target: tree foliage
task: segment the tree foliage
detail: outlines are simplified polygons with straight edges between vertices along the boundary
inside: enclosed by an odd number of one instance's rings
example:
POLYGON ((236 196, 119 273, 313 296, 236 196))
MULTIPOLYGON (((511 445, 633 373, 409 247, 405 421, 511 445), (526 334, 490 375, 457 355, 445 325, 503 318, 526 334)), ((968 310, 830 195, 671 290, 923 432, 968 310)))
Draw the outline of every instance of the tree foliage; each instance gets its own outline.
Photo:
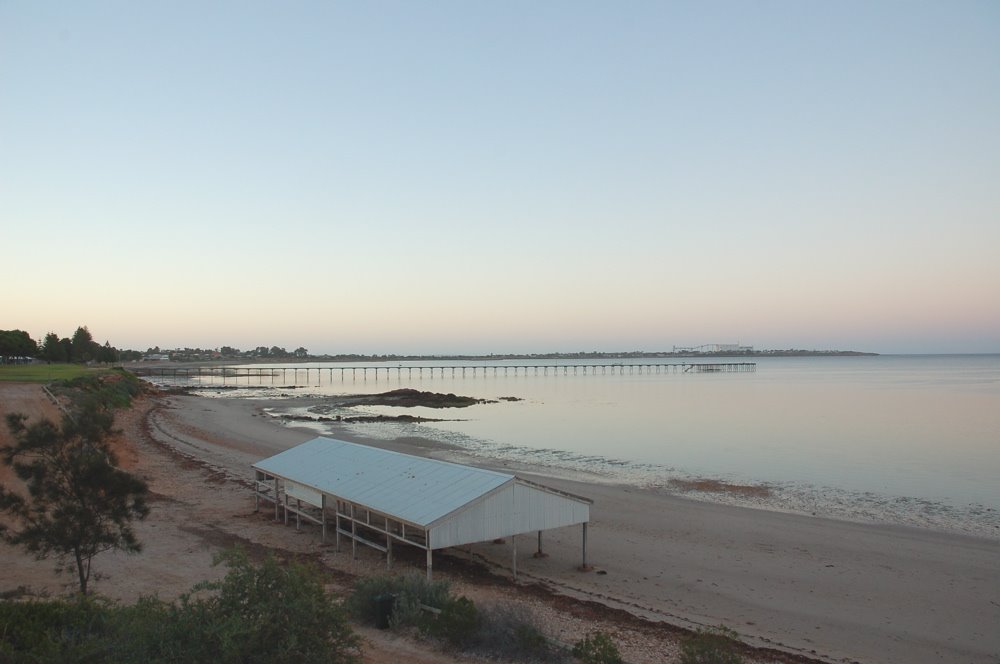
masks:
POLYGON ((29 358, 37 356, 38 352, 38 348, 37 344, 26 331, 16 330, 0 330, 0 363, 7 363, 15 360, 15 358, 29 358))
POLYGON ((92 336, 87 326, 79 326, 72 337, 72 356, 74 361, 86 363, 94 359, 97 352, 97 345, 92 336))
POLYGON ((53 332, 48 332, 44 338, 40 350, 39 357, 44 360, 51 362, 63 363, 68 361, 69 357, 67 350, 67 345, 71 347, 71 342, 68 344, 63 344, 58 335, 53 332))
POLYGON ((3 460, 25 484, 28 496, 0 484, 0 509, 15 517, 16 527, 0 531, 6 540, 25 549, 40 559, 54 557, 58 562, 57 570, 75 569, 81 594, 87 594, 93 557, 112 549, 138 553, 141 546, 131 526, 133 519, 144 519, 148 513, 146 498, 148 488, 144 481, 118 468, 115 457, 107 441, 113 421, 111 413, 92 404, 82 410, 75 421, 67 416, 59 427, 46 418, 27 426, 25 415, 15 413, 7 415, 7 423, 16 443, 3 451, 3 460))

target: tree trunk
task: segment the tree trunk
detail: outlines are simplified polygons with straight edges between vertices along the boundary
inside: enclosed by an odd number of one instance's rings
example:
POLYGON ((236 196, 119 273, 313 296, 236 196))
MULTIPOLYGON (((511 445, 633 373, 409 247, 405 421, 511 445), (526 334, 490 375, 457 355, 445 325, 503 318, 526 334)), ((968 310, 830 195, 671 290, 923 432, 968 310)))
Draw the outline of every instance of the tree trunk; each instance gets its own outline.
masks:
POLYGON ((82 556, 79 550, 74 551, 78 571, 78 575, 80 587, 80 591, 82 595, 87 595, 88 587, 87 589, 89 574, 89 569, 85 569, 85 564, 82 556))

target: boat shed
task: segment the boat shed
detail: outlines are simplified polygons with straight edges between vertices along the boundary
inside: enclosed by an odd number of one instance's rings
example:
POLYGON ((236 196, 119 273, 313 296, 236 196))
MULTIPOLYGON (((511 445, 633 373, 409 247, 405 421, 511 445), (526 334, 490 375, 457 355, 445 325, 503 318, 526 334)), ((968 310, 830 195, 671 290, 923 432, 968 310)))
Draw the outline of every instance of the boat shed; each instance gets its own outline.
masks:
MULTIPOLYGON (((514 475, 431 459, 323 437, 318 437, 254 464, 256 508, 263 501, 274 503, 276 520, 284 509, 285 523, 293 514, 298 527, 300 518, 321 525, 324 542, 331 525, 335 532, 338 552, 342 535, 350 539, 354 555, 358 542, 384 552, 391 567, 393 542, 426 549, 428 579, 432 577, 432 551, 538 531, 538 554, 542 554, 542 531, 582 524, 582 568, 587 568, 586 552, 587 530, 591 500, 519 478, 514 475)), ((513 551, 513 574, 517 574, 516 544, 513 551)))

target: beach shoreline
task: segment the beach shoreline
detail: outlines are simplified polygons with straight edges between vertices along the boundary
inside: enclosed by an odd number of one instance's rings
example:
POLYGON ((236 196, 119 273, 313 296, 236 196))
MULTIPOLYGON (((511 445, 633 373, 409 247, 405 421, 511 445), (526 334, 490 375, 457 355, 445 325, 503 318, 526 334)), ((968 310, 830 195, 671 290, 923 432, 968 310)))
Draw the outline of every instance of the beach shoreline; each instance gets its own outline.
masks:
MULTIPOLYGON (((631 662, 669 661, 677 646, 676 628, 688 629, 723 624, 735 630, 746 644, 811 660, 829 662, 995 662, 1000 645, 996 579, 1000 577, 1000 543, 987 539, 902 526, 873 525, 705 502, 652 489, 547 475, 543 469, 492 467, 595 500, 587 543, 592 572, 578 572, 581 549, 579 528, 562 529, 545 533, 546 558, 518 557, 519 584, 510 587, 510 598, 525 599, 532 587, 588 605, 599 605, 639 617, 648 628, 659 655, 647 655, 650 646, 628 648, 635 631, 622 627, 616 631, 631 662)), ((184 553, 190 574, 211 575, 212 541, 234 537, 298 551, 336 569, 379 571, 385 561, 376 551, 363 551, 357 562, 320 545, 314 529, 278 525, 253 511, 250 464, 316 436, 314 429, 284 425, 265 413, 276 402, 172 394, 150 397, 141 421, 132 424, 150 444, 138 444, 135 466, 158 479, 153 488, 183 503, 174 534, 215 529, 225 532, 184 553), (173 456, 155 469, 149 464, 166 450, 173 456)), ((448 575, 448 560, 483 566, 504 580, 510 576, 511 542, 435 553, 435 570, 448 575)), ((455 450, 423 439, 366 440, 354 437, 359 442, 411 453, 455 460, 455 450)), ((518 551, 534 551, 534 534, 517 537, 518 551)), ((471 596, 488 591, 474 583, 461 588, 471 596)), ((140 592, 143 575, 135 573, 131 596, 140 592)), ((10 583, 11 570, 4 570, 0 580, 10 583)), ((466 461, 490 468, 481 458, 466 461)), ((174 509, 167 499, 157 508, 174 509)), ((156 541, 171 544, 163 532, 156 541)), ((140 564, 124 558, 117 565, 140 564)), ((161 588, 169 587, 159 571, 161 588)), ((756 661, 783 661, 760 656, 756 661)))
POLYGON ((320 435, 377 446, 393 446, 401 437, 442 460, 469 463, 582 481, 639 488, 699 501, 776 512, 826 518, 879 526, 898 525, 1000 541, 1000 509, 980 504, 965 505, 796 482, 770 482, 686 473, 682 470, 611 458, 602 459, 555 450, 536 450, 524 447, 456 444, 432 424, 437 421, 463 418, 459 408, 430 419, 408 415, 371 415, 356 408, 358 400, 371 398, 372 394, 319 396, 284 393, 280 396, 241 396, 238 391, 199 388, 181 393, 216 399, 248 400, 283 426, 310 430, 320 435))
MULTIPOLYGON (((520 467, 513 470, 527 478, 594 499, 588 557, 602 574, 578 574, 579 534, 574 528, 545 534, 548 558, 519 563, 519 574, 567 594, 625 608, 646 618, 692 627, 727 624, 754 645, 775 646, 805 655, 864 661, 942 661, 931 653, 954 647, 956 659, 984 661, 1000 650, 1000 638, 993 628, 1000 616, 995 600, 1000 544, 993 540, 905 526, 867 524, 704 502, 655 490, 546 475, 520 467)), ((270 450, 258 449, 258 453, 275 453, 297 434, 304 440, 316 434, 311 428, 282 427, 264 415, 264 409, 276 407, 280 402, 186 397, 177 397, 189 422, 237 441, 251 423, 275 441, 270 450)), ((400 451, 456 460, 455 450, 425 440, 371 440, 344 434, 345 439, 400 451)), ((476 545, 474 555, 501 569, 510 565, 508 546, 476 545)), ((476 465, 511 471, 510 465, 490 465, 481 459, 465 458, 476 465)), ((524 535, 519 550, 531 550, 532 538, 524 535)))

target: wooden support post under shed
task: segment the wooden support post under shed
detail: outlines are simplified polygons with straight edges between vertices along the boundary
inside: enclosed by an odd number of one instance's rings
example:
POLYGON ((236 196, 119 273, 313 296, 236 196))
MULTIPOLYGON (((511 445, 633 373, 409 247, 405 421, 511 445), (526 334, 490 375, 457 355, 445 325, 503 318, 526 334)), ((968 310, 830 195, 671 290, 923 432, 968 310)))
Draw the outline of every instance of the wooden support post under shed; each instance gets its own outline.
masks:
POLYGON ((341 511, 341 502, 337 499, 335 510, 335 532, 336 552, 341 553, 340 521, 341 511))
POLYGON ((274 496, 275 514, 274 518, 276 522, 279 518, 279 504, 278 493, 279 485, 278 487, 279 480, 275 475, 274 480, 274 491, 273 498, 274 496))
POLYGON ((433 576, 432 549, 428 547, 426 550, 426 563, 427 581, 430 582, 433 580, 433 576))
POLYGON ((582 561, 581 570, 586 571, 589 569, 587 563, 587 531, 588 523, 584 522, 582 525, 582 561))
POLYGON ((321 493, 321 524, 322 530, 321 541, 325 544, 326 536, 326 495, 321 493))
POLYGON ((533 555, 534 558, 544 558, 548 557, 548 554, 544 553, 543 548, 543 538, 542 540, 543 531, 539 530, 537 537, 538 538, 537 551, 533 555))
POLYGON ((517 552, 516 537, 512 535, 511 539, 512 547, 512 566, 513 578, 516 582, 517 578, 517 552))

